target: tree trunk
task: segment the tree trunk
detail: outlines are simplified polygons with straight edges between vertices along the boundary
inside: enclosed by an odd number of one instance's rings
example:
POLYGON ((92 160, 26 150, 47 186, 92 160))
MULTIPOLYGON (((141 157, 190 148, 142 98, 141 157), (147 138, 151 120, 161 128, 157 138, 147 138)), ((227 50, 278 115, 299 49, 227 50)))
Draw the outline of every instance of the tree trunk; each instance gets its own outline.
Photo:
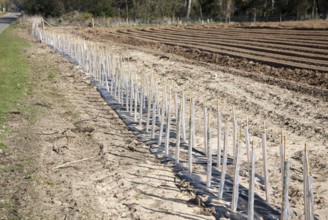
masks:
POLYGON ((129 13, 128 4, 128 0, 126 0, 126 23, 129 24, 129 13))
POLYGON ((316 2, 317 1, 313 0, 312 7, 312 13, 311 16, 313 20, 316 16, 315 14, 316 8, 316 2))
POLYGON ((192 0, 188 0, 187 7, 187 13, 186 17, 188 20, 190 16, 191 4, 192 0))

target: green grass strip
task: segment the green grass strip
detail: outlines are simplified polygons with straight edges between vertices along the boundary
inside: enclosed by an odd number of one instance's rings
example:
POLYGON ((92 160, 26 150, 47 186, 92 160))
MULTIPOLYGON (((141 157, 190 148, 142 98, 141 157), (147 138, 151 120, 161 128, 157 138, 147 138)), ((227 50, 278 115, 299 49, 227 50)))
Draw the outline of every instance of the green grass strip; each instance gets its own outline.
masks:
POLYGON ((14 33, 15 27, 12 25, 0 34, 0 130, 2 130, 3 126, 6 121, 8 117, 8 113, 16 106, 18 102, 22 97, 24 93, 26 86, 27 77, 29 72, 29 68, 27 58, 24 54, 24 49, 29 46, 28 42, 14 33))

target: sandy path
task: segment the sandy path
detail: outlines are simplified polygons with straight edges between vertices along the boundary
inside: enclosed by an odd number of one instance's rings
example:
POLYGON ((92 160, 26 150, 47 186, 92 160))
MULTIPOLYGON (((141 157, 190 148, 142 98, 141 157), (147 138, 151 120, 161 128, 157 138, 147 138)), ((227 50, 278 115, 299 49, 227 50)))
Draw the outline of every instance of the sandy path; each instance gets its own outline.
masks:
POLYGON ((27 130, 31 138, 22 140, 36 157, 37 162, 31 183, 31 188, 24 187, 16 192, 20 196, 17 200, 17 210, 15 216, 33 219, 214 219, 210 211, 197 205, 192 193, 186 190, 173 173, 170 166, 163 166, 150 152, 147 146, 137 141, 135 137, 127 128, 112 109, 107 106, 101 98, 95 87, 90 84, 88 79, 71 64, 45 46, 32 42, 32 48, 27 51, 28 57, 35 73, 31 77, 38 83, 34 87, 32 94, 26 101, 35 104, 41 113, 34 124, 27 123, 23 126, 19 121, 8 123, 15 130, 11 141, 12 145, 17 144, 19 139, 19 130, 27 130))

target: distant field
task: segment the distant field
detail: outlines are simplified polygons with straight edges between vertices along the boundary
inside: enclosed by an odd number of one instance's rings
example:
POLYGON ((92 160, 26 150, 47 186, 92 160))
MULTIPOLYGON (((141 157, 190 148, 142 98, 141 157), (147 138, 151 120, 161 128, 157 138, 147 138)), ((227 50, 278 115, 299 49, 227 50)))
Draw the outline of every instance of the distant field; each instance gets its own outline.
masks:
POLYGON ((286 30, 231 28, 191 28, 173 28, 153 29, 134 29, 110 33, 110 35, 123 35, 142 40, 153 41, 172 46, 180 46, 183 48, 198 49, 203 51, 226 56, 251 60, 270 65, 283 67, 305 69, 322 72, 328 72, 328 30, 286 30))
POLYGON ((108 29, 103 28, 87 29, 76 29, 71 31, 79 35, 99 41, 108 40, 161 51, 181 55, 187 58, 215 64, 225 67, 232 67, 244 72, 254 72, 278 79, 292 81, 305 85, 309 85, 318 90, 309 89, 310 93, 328 93, 328 49, 328 21, 306 21, 304 22, 248 23, 220 24, 177 26, 168 26, 160 27, 156 26, 140 28, 136 28, 132 27, 128 28, 108 29))

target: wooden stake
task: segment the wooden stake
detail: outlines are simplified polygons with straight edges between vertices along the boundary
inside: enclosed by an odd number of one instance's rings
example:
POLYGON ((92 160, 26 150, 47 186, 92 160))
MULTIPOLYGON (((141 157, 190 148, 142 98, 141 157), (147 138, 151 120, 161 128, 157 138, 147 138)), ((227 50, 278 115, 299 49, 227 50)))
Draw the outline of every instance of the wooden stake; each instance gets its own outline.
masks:
MULTIPOLYGON (((168 111, 168 107, 166 106, 168 106, 167 102, 168 104, 167 95, 167 89, 165 85, 164 94, 164 110, 166 115, 168 111)), ((170 91, 169 92, 170 94, 170 91)))
POLYGON ((238 202, 239 192, 239 180, 240 162, 240 142, 239 144, 238 142, 236 151, 237 149, 236 161, 234 169, 235 170, 234 175, 234 179, 233 192, 231 206, 232 211, 235 212, 237 211, 238 202))
POLYGON ((183 142, 186 142, 186 128, 185 113, 185 95, 183 91, 182 96, 182 108, 181 106, 182 110, 181 109, 182 113, 182 117, 181 115, 182 119, 181 121, 182 125, 182 136, 183 142))
POLYGON ((313 220, 314 218, 314 199, 313 184, 313 176, 309 176, 309 196, 310 212, 310 220, 313 220))
POLYGON ((223 197, 224 185, 225 181, 225 177, 227 166, 227 161, 228 143, 228 136, 227 123, 226 123, 224 139, 224 147, 223 158, 223 162, 221 172, 220 186, 219 191, 219 199, 222 199, 223 197))
POLYGON ((192 173, 192 149, 194 145, 193 135, 194 133, 194 106, 195 104, 193 99, 191 99, 190 104, 190 133, 189 140, 188 157, 188 164, 189 172, 192 173))
POLYGON ((170 131, 171 115, 171 105, 170 107, 171 99, 171 94, 169 94, 168 108, 167 117, 166 130, 166 134, 165 151, 165 155, 168 156, 169 154, 169 147, 170 131))
POLYGON ((126 94, 126 112, 129 112, 129 83, 127 79, 126 84, 126 90, 125 88, 126 94))
POLYGON ((285 158, 284 147, 283 133, 281 130, 281 135, 280 150, 280 168, 282 180, 283 180, 284 172, 284 160, 285 160, 284 156, 285 158))
POLYGON ((148 94, 147 104, 148 104, 147 110, 147 114, 146 127, 146 133, 150 132, 149 131, 150 118, 151 112, 151 107, 152 97, 148 94))
POLYGON ((193 111, 192 115, 193 113, 193 118, 192 131, 193 135, 192 133, 192 148, 194 148, 196 144, 195 137, 196 139, 196 109, 195 105, 196 101, 194 101, 193 104, 193 111))
POLYGON ((178 114, 178 107, 179 109, 178 97, 177 93, 174 94, 175 98, 175 119, 177 122, 178 114))
POLYGON ((118 81, 117 79, 118 85, 118 99, 117 97, 118 103, 121 103, 121 87, 120 76, 118 75, 117 77, 118 81))
POLYGON ((247 211, 248 216, 248 220, 253 220, 254 218, 254 187, 255 171, 255 158, 254 145, 252 141, 251 159, 249 170, 249 183, 248 200, 248 213, 247 211))
POLYGON ((264 133, 262 135, 262 144, 263 162, 264 174, 265 188, 266 196, 266 200, 270 205, 270 192, 269 177, 267 161, 268 160, 267 155, 267 148, 266 137, 266 133, 264 130, 264 133))
POLYGON ((124 96, 124 79, 122 74, 121 77, 121 85, 120 98, 122 105, 123 107, 124 105, 124 98, 123 100, 124 96))
POLYGON ((233 110, 233 163, 235 166, 236 156, 237 140, 237 135, 238 137, 237 130, 237 124, 234 108, 234 106, 232 112, 233 110))
POLYGON ((143 105, 145 108, 146 104, 146 98, 145 97, 147 85, 146 87, 147 80, 146 79, 146 74, 144 74, 143 81, 143 105))
POLYGON ((158 143, 159 147, 161 145, 163 133, 164 125, 165 111, 163 107, 162 106, 161 113, 161 117, 160 130, 158 139, 158 143))
POLYGON ((283 154, 284 156, 283 157, 285 162, 286 158, 286 146, 287 148, 286 143, 286 139, 287 139, 285 135, 284 137, 284 149, 282 150, 284 150, 283 154))
POLYGON ((114 87, 114 96, 117 101, 117 97, 118 83, 118 77, 117 72, 115 72, 115 76, 114 87))
POLYGON ((140 100, 140 104, 139 119, 139 126, 142 126, 143 110, 143 99, 144 99, 143 95, 144 87, 143 87, 141 92, 140 94, 141 98, 140 96, 141 99, 140 100))
POLYGON ((192 123, 192 98, 190 98, 190 108, 189 123, 189 132, 188 141, 188 145, 191 145, 192 141, 192 129, 191 131, 192 123))
POLYGON ((135 90, 134 103, 134 121, 137 122, 137 112, 138 98, 138 90, 137 86, 135 86, 135 90))
POLYGON ((181 109, 180 112, 178 107, 177 114, 178 112, 177 117, 178 115, 176 126, 176 148, 175 159, 176 163, 179 163, 180 153, 180 142, 181 138, 180 140, 181 134, 181 109))
POLYGON ((114 80, 115 79, 111 78, 110 83, 110 94, 113 95, 114 84, 114 80))
POLYGON ((204 152, 206 156, 207 154, 207 143, 208 143, 207 139, 208 123, 208 116, 207 109, 205 106, 204 111, 204 152))
POLYGON ((305 220, 312 220, 314 215, 313 208, 313 178, 309 173, 309 162, 307 148, 306 143, 305 145, 303 155, 303 181, 304 201, 304 214, 305 220))
POLYGON ((208 147, 207 152, 208 152, 207 159, 207 182, 206 180, 207 184, 206 183, 207 187, 211 187, 212 171, 212 148, 211 144, 212 134, 211 128, 208 128, 208 133, 207 131, 208 139, 207 137, 208 143, 207 142, 208 147))
POLYGON ((289 160, 285 160, 284 167, 284 172, 283 189, 282 207, 282 211, 281 220, 287 220, 289 217, 289 205, 288 194, 288 190, 289 184, 288 186, 289 178, 290 162, 289 160))
POLYGON ((245 136, 245 141, 247 153, 247 161, 249 165, 250 161, 250 155, 251 157, 250 152, 251 152, 250 147, 249 135, 248 122, 248 117, 246 117, 246 121, 245 136))
POLYGON ((106 72, 105 75, 105 79, 106 89, 109 94, 110 89, 109 88, 109 82, 108 77, 106 72))
POLYGON ((132 79, 132 75, 129 77, 131 77, 130 82, 131 86, 130 87, 130 113, 132 116, 133 110, 133 104, 134 90, 134 84, 132 79))
POLYGON ((156 120, 156 95, 154 95, 153 105, 152 114, 152 125, 151 136, 153 140, 155 138, 155 134, 156 120))
POLYGON ((217 168, 220 169, 221 161, 221 156, 222 152, 221 154, 222 148, 222 115, 220 111, 219 110, 219 105, 218 107, 218 116, 217 120, 218 132, 217 149, 217 168))

